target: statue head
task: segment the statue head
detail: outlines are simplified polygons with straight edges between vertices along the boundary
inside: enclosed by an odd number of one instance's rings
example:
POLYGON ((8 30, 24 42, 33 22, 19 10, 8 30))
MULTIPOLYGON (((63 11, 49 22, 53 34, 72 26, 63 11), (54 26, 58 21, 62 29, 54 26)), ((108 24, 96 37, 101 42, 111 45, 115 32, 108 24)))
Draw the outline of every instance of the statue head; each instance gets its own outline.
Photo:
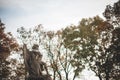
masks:
POLYGON ((39 45, 35 44, 34 44, 32 48, 32 49, 37 50, 39 49, 39 45))

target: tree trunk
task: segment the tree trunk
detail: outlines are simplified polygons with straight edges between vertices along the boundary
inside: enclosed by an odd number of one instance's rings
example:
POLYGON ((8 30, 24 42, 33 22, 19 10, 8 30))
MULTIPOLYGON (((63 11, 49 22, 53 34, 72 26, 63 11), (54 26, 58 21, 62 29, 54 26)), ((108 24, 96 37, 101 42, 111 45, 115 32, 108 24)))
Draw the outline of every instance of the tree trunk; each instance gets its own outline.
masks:
POLYGON ((75 80, 76 76, 74 73, 73 80, 75 80))
POLYGON ((53 78, 53 80, 57 79, 56 78, 56 71, 54 71, 53 78))
POLYGON ((68 73, 66 71, 66 80, 70 80, 68 78, 68 73))
POLYGON ((60 72, 57 72, 59 76, 59 79, 62 80, 62 76, 61 76, 60 72))

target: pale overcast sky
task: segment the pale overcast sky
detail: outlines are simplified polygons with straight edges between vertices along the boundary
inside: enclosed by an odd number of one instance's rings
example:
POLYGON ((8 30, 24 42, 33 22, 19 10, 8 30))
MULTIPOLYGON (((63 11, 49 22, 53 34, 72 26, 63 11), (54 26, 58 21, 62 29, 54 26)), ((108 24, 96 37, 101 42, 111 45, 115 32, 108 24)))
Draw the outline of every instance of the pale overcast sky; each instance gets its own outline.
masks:
POLYGON ((103 11, 104 12, 106 5, 111 4, 119 0, 0 0, 0 17, 3 23, 5 23, 6 29, 8 31, 12 32, 16 32, 16 29, 19 27, 23 26, 27 28, 37 26, 35 25, 41 24, 46 28, 44 29, 51 30, 57 30, 67 26, 71 24, 73 24, 77 25, 81 18, 85 18, 92 17, 98 15, 102 16, 103 11))

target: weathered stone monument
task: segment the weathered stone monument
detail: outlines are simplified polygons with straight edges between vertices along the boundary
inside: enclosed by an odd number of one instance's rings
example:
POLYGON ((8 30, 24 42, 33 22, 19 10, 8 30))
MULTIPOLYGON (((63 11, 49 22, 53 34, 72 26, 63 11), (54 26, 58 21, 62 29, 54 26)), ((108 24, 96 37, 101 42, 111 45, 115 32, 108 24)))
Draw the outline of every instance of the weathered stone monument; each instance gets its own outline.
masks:
POLYGON ((32 48, 32 51, 30 51, 28 50, 26 45, 24 43, 23 50, 23 54, 25 66, 26 72, 26 76, 25 80, 52 80, 48 72, 47 68, 46 63, 42 61, 42 55, 39 51, 38 48, 40 47, 38 45, 34 44, 32 48), (43 74, 42 71, 44 71, 45 69, 46 73, 47 74, 43 74))

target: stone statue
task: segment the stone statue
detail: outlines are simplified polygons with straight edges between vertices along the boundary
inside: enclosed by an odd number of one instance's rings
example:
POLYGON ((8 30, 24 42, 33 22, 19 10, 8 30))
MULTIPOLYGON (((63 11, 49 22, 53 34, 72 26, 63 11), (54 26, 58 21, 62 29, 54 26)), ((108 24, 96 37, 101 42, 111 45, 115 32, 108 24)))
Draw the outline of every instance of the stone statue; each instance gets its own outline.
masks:
POLYGON ((28 50, 26 45, 24 43, 23 49, 23 53, 24 61, 26 69, 27 74, 28 72, 28 76, 27 80, 31 80, 32 77, 32 80, 33 80, 34 77, 34 80, 51 80, 50 76, 47 69, 46 63, 42 61, 42 55, 39 51, 39 46, 35 44, 33 45, 32 50, 33 51, 30 51, 28 50), (45 75, 42 74, 42 70, 43 72, 45 70, 47 74, 45 75), (41 79, 44 78, 47 77, 46 79, 41 79))

